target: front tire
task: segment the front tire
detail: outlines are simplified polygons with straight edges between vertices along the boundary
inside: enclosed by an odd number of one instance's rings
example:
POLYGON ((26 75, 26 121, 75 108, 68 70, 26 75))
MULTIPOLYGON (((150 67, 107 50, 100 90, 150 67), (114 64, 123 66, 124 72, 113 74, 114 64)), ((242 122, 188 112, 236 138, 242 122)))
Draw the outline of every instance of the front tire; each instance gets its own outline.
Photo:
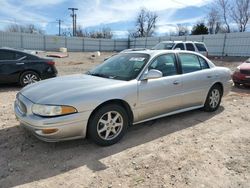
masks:
POLYGON ((236 87, 240 87, 240 83, 234 82, 234 86, 236 87))
POLYGON ((222 94, 222 90, 220 86, 218 85, 214 85, 209 91, 207 96, 205 104, 203 109, 208 112, 212 112, 217 110, 219 107, 221 102, 222 94))
POLYGON ((33 71, 27 71, 23 73, 20 77, 20 78, 19 82, 21 86, 25 86, 29 84, 35 83, 41 80, 40 76, 35 72, 33 71))
POLYGON ((91 118, 88 127, 88 135, 92 141, 99 145, 104 146, 108 146, 117 143, 123 137, 127 130, 128 126, 128 117, 127 113, 124 108, 116 104, 111 104, 104 106, 97 110, 91 118))

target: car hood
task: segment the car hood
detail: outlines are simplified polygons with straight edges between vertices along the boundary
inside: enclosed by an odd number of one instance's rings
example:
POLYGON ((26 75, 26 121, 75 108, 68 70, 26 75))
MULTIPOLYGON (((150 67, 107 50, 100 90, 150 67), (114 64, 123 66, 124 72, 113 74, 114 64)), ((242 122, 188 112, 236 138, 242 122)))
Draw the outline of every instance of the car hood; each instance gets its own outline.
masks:
POLYGON ((241 70, 250 70, 250 63, 245 63, 247 62, 244 63, 239 66, 241 70))
POLYGON ((30 100, 34 103, 47 104, 58 104, 67 103, 67 98, 73 98, 77 96, 82 96, 86 94, 90 94, 102 90, 106 90, 110 87, 115 86, 113 85, 124 83, 125 81, 103 78, 89 75, 81 74, 82 75, 77 75, 65 76, 54 78, 38 82, 27 86, 21 90, 21 94, 30 100))

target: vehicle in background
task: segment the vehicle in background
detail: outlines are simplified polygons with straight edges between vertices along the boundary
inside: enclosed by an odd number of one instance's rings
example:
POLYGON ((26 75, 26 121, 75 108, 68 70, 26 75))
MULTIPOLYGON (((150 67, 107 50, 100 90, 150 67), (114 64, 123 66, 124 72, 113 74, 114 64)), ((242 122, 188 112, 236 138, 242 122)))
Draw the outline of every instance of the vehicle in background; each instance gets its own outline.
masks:
POLYGON ((6 48, 0 48, 0 84, 13 83, 18 83, 22 86, 37 82, 37 81, 54 77, 56 77, 57 73, 57 71, 55 67, 55 62, 51 59, 41 58, 35 55, 18 50, 14 49, 6 48))
POLYGON ((199 53, 207 57, 208 57, 208 51, 206 46, 204 42, 186 41, 165 41, 161 42, 151 49, 158 50, 175 50, 175 49, 191 51, 199 53))
POLYGON ((88 137, 98 144, 107 146, 118 142, 126 132, 129 125, 136 124, 162 117, 200 108, 210 112, 215 111, 219 108, 222 96, 228 94, 231 88, 232 83, 231 78, 231 72, 228 68, 222 67, 217 67, 207 58, 197 53, 177 50, 145 50, 141 51, 131 51, 117 54, 107 60, 85 74, 77 75, 65 76, 39 82, 26 87, 19 92, 16 97, 15 108, 15 114, 20 123, 40 139, 51 142, 88 137))
POLYGON ((239 86, 241 84, 250 86, 250 59, 249 59, 237 67, 236 71, 233 73, 232 78, 235 85, 235 86, 239 86))

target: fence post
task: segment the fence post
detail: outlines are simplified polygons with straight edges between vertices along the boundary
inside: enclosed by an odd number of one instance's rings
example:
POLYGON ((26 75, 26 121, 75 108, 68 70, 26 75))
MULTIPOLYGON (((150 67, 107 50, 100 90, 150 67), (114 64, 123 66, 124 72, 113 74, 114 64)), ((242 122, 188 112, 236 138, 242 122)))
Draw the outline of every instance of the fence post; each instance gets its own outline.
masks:
POLYGON ((46 36, 44 34, 43 38, 43 42, 44 44, 43 43, 44 47, 44 51, 46 51, 46 36))
POLYGON ((67 39, 65 35, 64 41, 65 45, 64 43, 66 49, 67 47, 67 39))
POLYGON ((20 36, 21 42, 21 48, 24 48, 23 43, 23 34, 21 32, 20 36))
POLYGON ((114 39, 114 49, 112 50, 116 51, 116 39, 114 39))
POLYGON ((204 35, 202 35, 202 42, 204 42, 204 35))
POLYGON ((131 43, 130 37, 128 37, 128 41, 127 48, 130 49, 130 41, 131 43))
POLYGON ((147 48, 147 41, 148 37, 146 37, 145 44, 145 48, 147 48))
POLYGON ((225 56, 225 48, 227 36, 226 32, 224 35, 223 47, 222 52, 222 56, 225 56))
POLYGON ((84 38, 82 38, 82 49, 83 53, 85 49, 84 44, 85 46, 84 42, 84 38))
POLYGON ((134 38, 134 48, 136 48, 136 38, 134 38))
POLYGON ((101 51, 101 39, 99 39, 99 51, 101 51))
POLYGON ((158 40, 159 44, 161 41, 161 37, 159 37, 158 40))

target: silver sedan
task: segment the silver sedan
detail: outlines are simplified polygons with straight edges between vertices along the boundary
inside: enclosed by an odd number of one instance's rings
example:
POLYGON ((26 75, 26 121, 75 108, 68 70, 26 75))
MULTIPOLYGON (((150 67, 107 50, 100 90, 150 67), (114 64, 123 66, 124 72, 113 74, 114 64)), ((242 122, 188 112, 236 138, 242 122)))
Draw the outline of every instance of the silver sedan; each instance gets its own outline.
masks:
POLYGON ((126 52, 115 55, 85 74, 66 76, 51 79, 32 84, 21 90, 17 95, 15 103, 15 113, 17 118, 23 126, 30 130, 34 135, 43 140, 51 142, 88 137, 96 143, 100 145, 110 145, 119 141, 126 132, 129 125, 136 124, 166 116, 191 110, 201 108, 210 112, 217 110, 220 104, 222 96, 227 94, 230 90, 232 83, 230 70, 222 67, 217 67, 207 58, 197 53, 185 51, 171 51, 143 50, 145 51, 126 52))

